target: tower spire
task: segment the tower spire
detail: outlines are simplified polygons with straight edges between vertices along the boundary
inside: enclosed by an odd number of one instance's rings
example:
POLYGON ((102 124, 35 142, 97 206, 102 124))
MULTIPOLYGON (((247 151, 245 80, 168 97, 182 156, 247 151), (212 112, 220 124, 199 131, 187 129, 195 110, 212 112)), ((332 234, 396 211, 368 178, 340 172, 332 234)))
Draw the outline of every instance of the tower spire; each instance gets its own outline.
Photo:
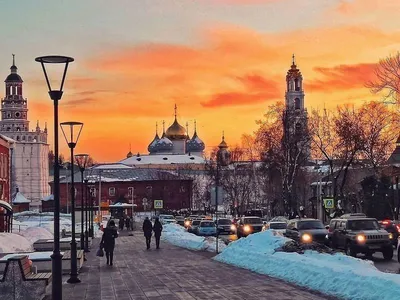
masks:
POLYGON ((196 134, 197 130, 197 122, 198 121, 194 120, 194 131, 196 134))
POLYGON ((174 108, 174 112, 175 120, 177 120, 177 105, 175 104, 174 108))
POLYGON ((13 66, 15 66, 15 54, 12 54, 13 58, 13 66))
POLYGON ((165 120, 162 121, 163 129, 163 134, 165 134, 165 120))
POLYGON ((295 55, 293 52, 292 59, 292 64, 293 66, 296 65, 295 59, 295 55))
POLYGON ((186 128, 187 134, 189 131, 189 124, 190 123, 186 122, 186 128))
POLYGON ((158 135, 158 122, 156 122, 156 135, 158 135))

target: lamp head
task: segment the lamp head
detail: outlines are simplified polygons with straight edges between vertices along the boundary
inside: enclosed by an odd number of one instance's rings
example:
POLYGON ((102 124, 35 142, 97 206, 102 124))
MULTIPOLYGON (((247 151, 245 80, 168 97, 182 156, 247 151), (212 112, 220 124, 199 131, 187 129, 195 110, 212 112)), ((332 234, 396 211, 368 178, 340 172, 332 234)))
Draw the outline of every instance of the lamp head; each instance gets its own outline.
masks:
POLYGON ((76 148, 75 147, 78 141, 83 127, 83 123, 79 122, 71 121, 69 122, 64 122, 60 123, 61 129, 63 133, 65 139, 70 149, 76 148))

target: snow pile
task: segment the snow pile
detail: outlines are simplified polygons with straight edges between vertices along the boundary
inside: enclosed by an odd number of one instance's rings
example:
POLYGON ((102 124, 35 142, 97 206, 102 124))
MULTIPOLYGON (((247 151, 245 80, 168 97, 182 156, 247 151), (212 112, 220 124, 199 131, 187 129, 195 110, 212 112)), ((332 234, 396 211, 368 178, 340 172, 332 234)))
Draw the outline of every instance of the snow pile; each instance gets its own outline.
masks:
MULTIPOLYGON (((184 248, 191 250, 202 251, 207 251, 214 252, 216 245, 216 237, 207 237, 197 236, 191 233, 188 233, 182 226, 175 224, 167 224, 163 226, 162 239, 176 246, 184 248)), ((226 247, 223 241, 219 240, 219 250, 222 250, 226 247)))
MULTIPOLYGON (((18 225, 19 230, 23 230, 27 228, 34 227, 41 227, 45 228, 52 233, 54 233, 54 214, 50 212, 48 213, 42 213, 30 211, 23 212, 14 214, 14 220, 13 224, 15 229, 18 225)), ((67 231, 71 230, 71 214, 60 214, 60 230, 64 229, 67 231)), ((76 228, 80 230, 80 225, 76 224, 76 228)))
POLYGON ((8 253, 25 252, 29 252, 33 251, 32 245, 30 241, 24 237, 17 234, 9 233, 0 233, 0 253, 8 253))
POLYGON ((20 232, 16 234, 18 234, 26 238, 32 244, 36 242, 37 240, 44 239, 53 240, 53 234, 48 230, 44 228, 38 227, 31 227, 24 230, 20 232))
POLYGON ((382 273, 375 268, 372 263, 358 259, 346 256, 340 253, 332 255, 308 250, 303 254, 294 253, 276 252, 275 249, 282 247, 290 239, 275 235, 269 231, 264 231, 231 243, 223 252, 214 258, 218 261, 244 268, 260 273, 283 279, 324 293, 341 297, 347 299, 356 299, 371 300, 375 299, 388 300, 397 299, 400 286, 400 277, 395 274, 382 273))

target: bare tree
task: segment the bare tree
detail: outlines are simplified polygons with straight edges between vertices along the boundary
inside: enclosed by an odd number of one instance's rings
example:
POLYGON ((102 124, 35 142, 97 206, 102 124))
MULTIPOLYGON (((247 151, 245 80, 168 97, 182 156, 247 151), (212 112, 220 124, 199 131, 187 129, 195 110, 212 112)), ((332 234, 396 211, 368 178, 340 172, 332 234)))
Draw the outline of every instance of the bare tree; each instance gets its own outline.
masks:
POLYGON ((366 86, 375 94, 379 93, 384 92, 384 99, 393 99, 398 105, 400 101, 400 52, 398 52, 394 55, 391 55, 385 58, 380 60, 375 70, 376 79, 367 83, 366 86))

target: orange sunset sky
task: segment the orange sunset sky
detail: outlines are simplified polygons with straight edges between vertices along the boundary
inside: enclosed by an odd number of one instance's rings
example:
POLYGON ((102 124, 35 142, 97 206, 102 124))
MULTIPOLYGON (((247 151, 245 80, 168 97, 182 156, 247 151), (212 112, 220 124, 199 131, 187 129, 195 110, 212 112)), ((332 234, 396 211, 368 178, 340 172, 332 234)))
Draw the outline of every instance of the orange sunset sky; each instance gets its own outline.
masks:
MULTIPOLYGON (((256 129, 255 119, 261 119, 269 104, 284 100, 286 72, 290 66, 293 52, 304 78, 307 108, 326 107, 331 108, 344 103, 357 104, 381 97, 370 93, 364 86, 365 82, 373 78, 374 65, 381 59, 398 51, 400 43, 399 0, 126 0, 116 1, 88 0, 50 1, 7 1, 2 4, 0 34, 1 39, 0 74, 5 78, 9 73, 12 57, 15 52, 18 70, 24 81, 24 96, 28 98, 30 126, 33 130, 37 120, 48 123, 50 148, 52 148, 52 104, 48 96, 40 65, 33 61, 36 56, 51 54, 73 56, 75 60, 68 73, 64 96, 60 105, 60 121, 82 121, 85 125, 76 151, 89 153, 99 162, 111 162, 123 159, 131 146, 133 152, 147 153, 147 146, 154 136, 155 124, 165 120, 167 127, 173 122, 174 104, 178 104, 178 119, 181 124, 189 123, 189 134, 193 134, 193 121, 197 120, 199 135, 209 148, 218 145, 223 129, 229 145, 239 143, 242 133, 250 133, 256 129)), ((60 140, 61 152, 67 153, 64 141, 60 140)))

